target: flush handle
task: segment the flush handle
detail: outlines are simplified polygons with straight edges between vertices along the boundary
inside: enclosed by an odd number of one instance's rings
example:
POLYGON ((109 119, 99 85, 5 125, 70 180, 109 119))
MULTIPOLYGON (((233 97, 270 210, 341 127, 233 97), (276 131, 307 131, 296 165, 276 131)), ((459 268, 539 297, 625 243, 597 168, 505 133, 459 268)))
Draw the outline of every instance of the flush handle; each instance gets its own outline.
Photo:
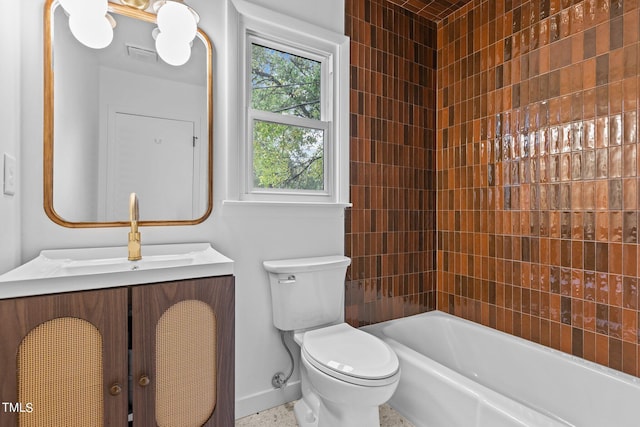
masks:
POLYGON ((279 279, 278 282, 280 284, 293 284, 296 282, 296 278, 295 275, 291 275, 286 278, 288 279, 279 279))

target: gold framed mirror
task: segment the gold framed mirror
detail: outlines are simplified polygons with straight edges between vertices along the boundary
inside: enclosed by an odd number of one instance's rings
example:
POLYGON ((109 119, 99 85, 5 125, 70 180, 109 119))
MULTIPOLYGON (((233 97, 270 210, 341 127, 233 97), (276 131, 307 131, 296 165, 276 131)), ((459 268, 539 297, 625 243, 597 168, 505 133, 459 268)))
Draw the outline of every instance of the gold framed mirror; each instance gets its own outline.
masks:
POLYGON ((164 63, 155 51, 152 34, 156 24, 156 14, 109 2, 108 12, 115 22, 113 42, 105 49, 90 49, 71 36, 67 16, 57 0, 46 0, 44 15, 44 209, 50 219, 60 225, 73 228, 129 226, 128 207, 129 193, 137 192, 140 202, 140 226, 195 225, 207 219, 213 208, 213 128, 212 43, 200 27, 191 46, 191 57, 184 66, 176 67, 164 63))

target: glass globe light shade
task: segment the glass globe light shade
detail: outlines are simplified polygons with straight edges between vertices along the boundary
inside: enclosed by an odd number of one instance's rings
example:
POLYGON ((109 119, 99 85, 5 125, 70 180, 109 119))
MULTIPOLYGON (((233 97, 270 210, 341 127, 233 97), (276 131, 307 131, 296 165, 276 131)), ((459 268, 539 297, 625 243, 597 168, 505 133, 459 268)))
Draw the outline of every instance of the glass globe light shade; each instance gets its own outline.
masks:
POLYGON ((188 7, 182 3, 172 1, 168 1, 161 6, 157 13, 157 23, 158 27, 162 33, 169 34, 171 38, 185 42, 190 42, 195 38, 197 31, 197 23, 195 17, 188 7))
POLYGON ((108 7, 108 0, 60 0, 60 3, 67 13, 71 15, 76 14, 81 14, 84 16, 92 15, 99 16, 106 14, 108 7))
POLYGON ((156 49, 160 57, 168 64, 174 66, 180 66, 185 64, 189 60, 191 53, 191 48, 189 42, 177 40, 170 35, 161 31, 157 34, 156 41, 156 49))
POLYGON ((86 46, 95 49, 101 49, 107 47, 111 42, 113 38, 113 29, 111 24, 105 15, 99 16, 85 16, 76 13, 69 16, 69 26, 72 33, 76 39, 86 46))
POLYGON ((60 0, 60 4, 67 13, 68 14, 73 14, 73 12, 79 10, 77 9, 83 7, 80 3, 83 1, 81 0, 60 0))

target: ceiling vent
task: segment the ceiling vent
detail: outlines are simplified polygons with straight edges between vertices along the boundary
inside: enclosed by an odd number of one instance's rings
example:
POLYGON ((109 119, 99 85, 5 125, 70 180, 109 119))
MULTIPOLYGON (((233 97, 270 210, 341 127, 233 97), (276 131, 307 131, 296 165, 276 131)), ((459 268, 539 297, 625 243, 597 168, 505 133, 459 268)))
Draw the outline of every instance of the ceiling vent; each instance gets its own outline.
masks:
POLYGON ((142 62, 151 63, 156 63, 158 59, 158 55, 157 55, 156 51, 149 49, 127 44, 126 47, 128 56, 134 59, 142 62))

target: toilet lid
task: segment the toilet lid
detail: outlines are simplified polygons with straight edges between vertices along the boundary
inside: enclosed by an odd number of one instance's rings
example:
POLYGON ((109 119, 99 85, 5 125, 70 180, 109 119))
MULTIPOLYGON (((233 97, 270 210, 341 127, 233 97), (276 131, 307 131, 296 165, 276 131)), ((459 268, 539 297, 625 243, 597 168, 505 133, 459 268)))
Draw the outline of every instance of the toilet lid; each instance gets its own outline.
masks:
POLYGON ((311 364, 325 373, 351 382, 363 383, 357 380, 377 380, 384 383, 393 382, 384 379, 395 380, 394 376, 399 370, 399 364, 397 356, 389 346, 377 337, 352 327, 345 323, 306 332, 303 339, 303 353, 311 364))

